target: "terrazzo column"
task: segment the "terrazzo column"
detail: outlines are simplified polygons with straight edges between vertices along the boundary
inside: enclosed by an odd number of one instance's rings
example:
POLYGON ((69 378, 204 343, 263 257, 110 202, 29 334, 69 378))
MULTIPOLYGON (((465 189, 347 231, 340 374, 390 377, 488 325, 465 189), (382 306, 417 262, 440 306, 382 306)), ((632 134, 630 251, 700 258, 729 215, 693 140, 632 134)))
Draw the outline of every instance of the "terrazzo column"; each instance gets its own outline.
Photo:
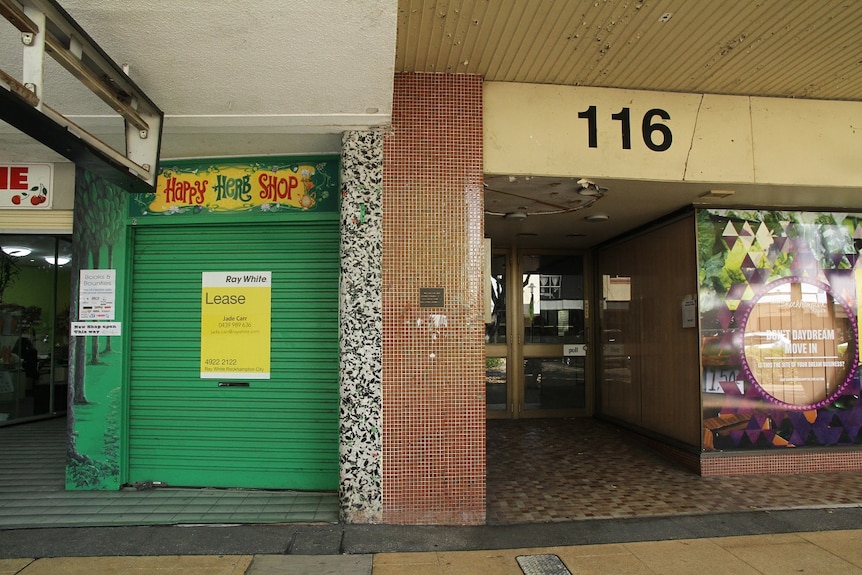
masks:
POLYGON ((341 349, 340 382, 340 490, 341 520, 347 523, 376 523, 382 520, 381 420, 382 402, 382 283, 381 278, 382 256, 382 195, 383 139, 381 133, 353 131, 342 134, 341 267, 340 302, 340 343, 341 349))

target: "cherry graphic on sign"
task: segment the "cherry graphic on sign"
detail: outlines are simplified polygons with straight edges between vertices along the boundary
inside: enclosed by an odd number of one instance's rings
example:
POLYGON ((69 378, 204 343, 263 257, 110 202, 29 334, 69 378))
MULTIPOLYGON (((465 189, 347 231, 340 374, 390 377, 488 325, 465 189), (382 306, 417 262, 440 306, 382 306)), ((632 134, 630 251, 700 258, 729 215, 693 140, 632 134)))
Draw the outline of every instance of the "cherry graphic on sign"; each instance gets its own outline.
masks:
POLYGON ((10 201, 15 205, 20 205, 29 199, 29 203, 33 206, 38 206, 48 201, 47 196, 48 192, 47 188, 41 183, 30 188, 29 192, 22 192, 13 196, 10 201))

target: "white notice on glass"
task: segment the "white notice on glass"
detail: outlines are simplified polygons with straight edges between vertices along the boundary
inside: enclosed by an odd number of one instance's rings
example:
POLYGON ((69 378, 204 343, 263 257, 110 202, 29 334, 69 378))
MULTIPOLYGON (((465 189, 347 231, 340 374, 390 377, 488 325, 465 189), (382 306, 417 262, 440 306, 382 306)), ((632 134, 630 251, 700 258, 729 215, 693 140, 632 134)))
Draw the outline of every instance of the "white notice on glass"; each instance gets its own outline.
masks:
POLYGON ((71 336, 121 336, 121 324, 118 322, 71 322, 71 336))
POLYGON ((79 320, 115 320, 116 294, 116 269, 97 270, 81 270, 80 275, 79 298, 79 320))

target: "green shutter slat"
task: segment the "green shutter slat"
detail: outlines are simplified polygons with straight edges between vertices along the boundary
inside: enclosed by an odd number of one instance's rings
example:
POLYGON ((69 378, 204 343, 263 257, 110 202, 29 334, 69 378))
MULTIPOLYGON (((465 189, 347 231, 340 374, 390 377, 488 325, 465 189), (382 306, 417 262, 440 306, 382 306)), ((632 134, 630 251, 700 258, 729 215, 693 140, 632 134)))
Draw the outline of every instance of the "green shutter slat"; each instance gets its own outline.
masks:
POLYGON ((135 228, 132 290, 129 476, 131 481, 159 481, 178 486, 264 488, 330 490, 338 487, 338 387, 339 365, 338 322, 338 284, 340 269, 338 219, 320 221, 227 225, 145 227, 135 228), (250 380, 248 388, 219 388, 216 380, 200 378, 200 311, 202 271, 272 271, 271 380, 250 380))

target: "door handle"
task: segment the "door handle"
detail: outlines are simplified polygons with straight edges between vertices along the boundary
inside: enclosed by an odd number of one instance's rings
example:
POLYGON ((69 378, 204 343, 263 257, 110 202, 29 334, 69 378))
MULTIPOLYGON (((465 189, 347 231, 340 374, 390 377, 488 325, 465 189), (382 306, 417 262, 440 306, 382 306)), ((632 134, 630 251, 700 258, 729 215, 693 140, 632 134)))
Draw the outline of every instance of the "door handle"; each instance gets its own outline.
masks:
POLYGON ((227 382, 221 381, 223 382, 218 382, 218 387, 246 387, 246 388, 250 386, 248 382, 227 382))

